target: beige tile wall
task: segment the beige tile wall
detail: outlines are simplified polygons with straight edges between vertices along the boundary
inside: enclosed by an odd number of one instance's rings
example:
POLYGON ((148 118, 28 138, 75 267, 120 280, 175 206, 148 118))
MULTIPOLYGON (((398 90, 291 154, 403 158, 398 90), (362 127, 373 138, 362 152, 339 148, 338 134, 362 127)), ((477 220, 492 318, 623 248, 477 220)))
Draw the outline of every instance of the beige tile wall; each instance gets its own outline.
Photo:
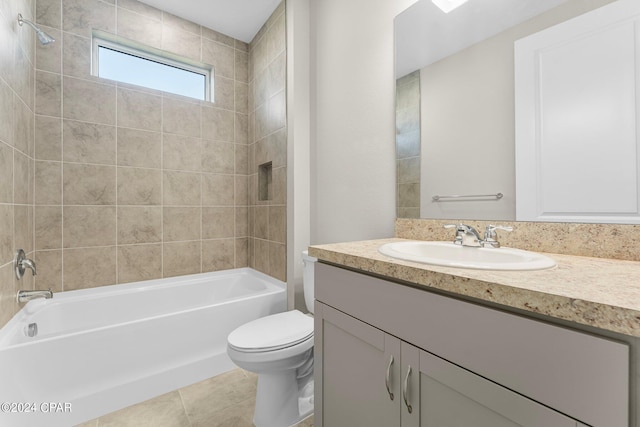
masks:
POLYGON ((52 287, 55 291, 68 290, 247 266, 249 242, 249 198, 248 80, 249 48, 247 44, 134 0, 37 0, 36 22, 58 40, 48 48, 37 50, 35 62, 35 259, 41 272, 36 279, 37 288, 52 287), (204 102, 98 78, 91 75, 91 33, 95 29, 111 33, 200 62, 213 65, 215 77, 215 103, 204 102))
POLYGON ((401 218, 420 218, 420 159, 421 151, 420 128, 420 72, 419 70, 400 78, 396 82, 396 147, 397 169, 397 216, 401 218))
POLYGON ((14 299, 18 289, 33 289, 33 279, 29 273, 18 283, 14 277, 13 260, 16 250, 22 248, 30 259, 34 257, 34 207, 34 98, 35 33, 27 27, 18 27, 17 16, 20 12, 25 19, 33 20, 35 13, 35 2, 31 0, 0 0, 0 328, 20 309, 14 299))
POLYGON ((286 156, 287 148, 286 125, 286 47, 285 2, 283 1, 250 43, 249 91, 249 266, 284 281, 286 280, 286 156), (261 200, 258 196, 259 178, 258 167, 271 162, 270 200, 261 200))

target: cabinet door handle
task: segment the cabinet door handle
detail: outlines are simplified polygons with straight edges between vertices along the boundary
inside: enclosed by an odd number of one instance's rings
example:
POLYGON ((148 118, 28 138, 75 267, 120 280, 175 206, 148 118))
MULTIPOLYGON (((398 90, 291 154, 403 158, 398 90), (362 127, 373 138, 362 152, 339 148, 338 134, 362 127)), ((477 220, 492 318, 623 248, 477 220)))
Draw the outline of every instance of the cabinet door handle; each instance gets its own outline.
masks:
POLYGON ((412 412, 412 406, 409 404, 408 399, 408 389, 409 379, 411 372, 411 367, 409 364, 408 368, 404 383, 403 390, 403 398, 409 414, 413 413, 412 412))
POLYGON ((385 385, 390 398, 390 400, 394 400, 394 395, 392 391, 390 389, 390 384, 389 386, 390 380, 390 374, 392 366, 394 362, 394 358, 393 355, 391 355, 387 369, 385 379, 385 385))

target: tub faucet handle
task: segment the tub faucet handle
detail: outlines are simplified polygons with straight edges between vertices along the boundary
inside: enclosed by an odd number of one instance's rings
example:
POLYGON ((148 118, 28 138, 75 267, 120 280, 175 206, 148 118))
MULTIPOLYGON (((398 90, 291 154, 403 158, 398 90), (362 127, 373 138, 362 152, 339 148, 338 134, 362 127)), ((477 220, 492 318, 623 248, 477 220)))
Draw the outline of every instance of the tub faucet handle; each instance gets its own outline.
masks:
POLYGON ((27 267, 32 271, 32 275, 35 276, 37 273, 36 265, 34 261, 26 258, 25 253, 23 249, 19 249, 16 254, 14 261, 15 267, 15 271, 17 279, 20 280, 24 274, 27 267))
POLYGON ((35 262, 29 259, 25 259, 22 261, 22 265, 23 267, 31 269, 32 273, 33 276, 37 275, 37 271, 35 262))

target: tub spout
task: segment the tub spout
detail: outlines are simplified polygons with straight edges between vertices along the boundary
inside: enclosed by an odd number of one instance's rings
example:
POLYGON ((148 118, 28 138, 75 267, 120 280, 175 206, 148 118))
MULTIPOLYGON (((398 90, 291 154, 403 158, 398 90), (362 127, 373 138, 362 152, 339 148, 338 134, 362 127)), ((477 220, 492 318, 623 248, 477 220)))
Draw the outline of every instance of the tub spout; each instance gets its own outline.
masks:
POLYGON ((48 299, 53 298, 53 293, 50 288, 49 290, 36 290, 30 291, 22 290, 18 291, 17 295, 17 299, 18 303, 22 303, 38 298, 43 298, 48 299))

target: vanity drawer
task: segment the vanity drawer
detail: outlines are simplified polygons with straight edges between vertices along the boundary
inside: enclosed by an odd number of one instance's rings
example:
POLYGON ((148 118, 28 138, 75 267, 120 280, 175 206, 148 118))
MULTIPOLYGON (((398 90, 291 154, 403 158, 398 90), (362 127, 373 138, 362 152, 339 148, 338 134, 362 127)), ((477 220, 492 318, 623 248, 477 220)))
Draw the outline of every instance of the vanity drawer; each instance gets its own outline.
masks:
POLYGON ((517 315, 325 264, 318 263, 315 270, 315 298, 320 301, 438 356, 501 385, 593 426, 624 427, 629 426, 629 348, 626 344, 517 315))

